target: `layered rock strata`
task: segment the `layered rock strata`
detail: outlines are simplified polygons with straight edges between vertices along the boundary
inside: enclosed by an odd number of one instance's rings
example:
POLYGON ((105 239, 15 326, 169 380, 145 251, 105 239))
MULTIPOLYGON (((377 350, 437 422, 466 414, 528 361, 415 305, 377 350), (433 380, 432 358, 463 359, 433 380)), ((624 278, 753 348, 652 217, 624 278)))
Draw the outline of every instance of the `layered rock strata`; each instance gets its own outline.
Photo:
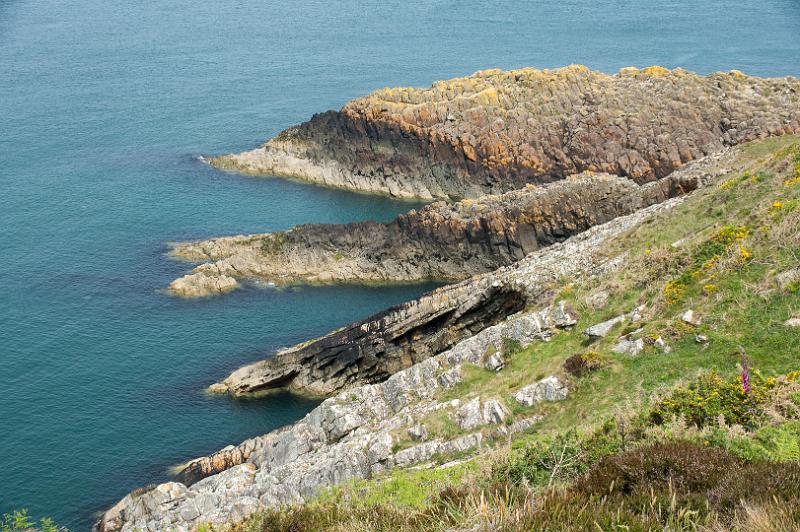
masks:
POLYGON ((396 374, 382 383, 357 387, 327 399, 298 423, 222 451, 226 457, 248 457, 235 464, 225 464, 212 456, 192 462, 180 477, 184 482, 171 482, 130 494, 104 514, 97 527, 99 531, 189 531, 201 524, 223 525, 241 520, 258 509, 299 502, 318 493, 320 489, 354 478, 369 478, 394 466, 406 467, 431 460, 434 456, 461 452, 478 447, 487 439, 530 428, 540 417, 536 416, 519 419, 508 425, 484 428, 502 422, 508 415, 500 400, 475 398, 468 405, 477 406, 477 413, 468 428, 473 431, 448 440, 435 438, 395 451, 393 445, 428 413, 444 410, 456 418, 463 409, 460 400, 439 401, 437 394, 461 381, 462 364, 485 365, 488 353, 502 352, 508 338, 526 346, 536 340, 548 340, 556 329, 575 325, 575 319, 561 305, 515 316, 460 342, 447 351, 396 374))
MULTIPOLYGON (((516 263, 436 290, 419 298, 333 332, 325 336, 281 351, 269 358, 241 368, 213 387, 213 391, 226 391, 236 396, 284 387, 302 392, 327 395, 354 384, 380 382, 390 375, 447 349, 458 342, 528 306, 537 304, 557 280, 600 270, 609 266, 604 247, 605 243, 622 234, 659 209, 668 209, 676 200, 670 199, 589 229, 564 241, 534 251, 516 263)), ((662 180, 652 185, 664 196, 670 195, 676 183, 685 183, 695 189, 728 170, 736 152, 725 152, 696 162, 682 169, 670 180, 662 180)))
POLYGON ((532 183, 552 182, 586 170, 626 176, 640 184, 666 176, 685 163, 727 147, 765 136, 800 132, 800 82, 794 78, 761 79, 733 71, 702 76, 683 70, 625 68, 614 76, 592 71, 581 65, 551 70, 524 69, 511 71, 487 70, 462 78, 436 82, 429 88, 387 88, 349 102, 340 110, 317 114, 309 121, 284 131, 261 147, 244 153, 209 159, 214 166, 250 174, 288 176, 330 186, 407 197, 454 199, 501 193, 532 183))
POLYGON ((620 259, 605 256, 604 244, 634 227, 657 210, 670 208, 676 200, 669 200, 586 231, 569 239, 533 253, 515 264, 436 290, 417 299, 341 329, 321 338, 281 351, 269 358, 237 370, 219 384, 233 395, 240 395, 284 387, 303 392, 326 394, 361 383, 380 382, 400 370, 411 366, 449 348, 456 343, 540 300, 559 279, 570 276, 593 274, 615 266, 620 259))
POLYGON ((210 261, 197 266, 192 273, 174 281, 169 288, 175 294, 188 297, 220 294, 219 286, 229 287, 232 279, 257 279, 279 284, 302 282, 402 282, 426 280, 454 281, 510 264, 543 247, 563 240, 588 228, 696 188, 696 176, 689 172, 677 172, 660 181, 641 186, 628 179, 607 174, 584 173, 559 182, 543 186, 531 186, 502 194, 454 203, 436 202, 417 211, 413 210, 388 223, 366 222, 331 225, 303 225, 286 232, 228 237, 175 245, 173 255, 192 261, 210 261))
MULTIPOLYGON (((133 492, 104 514, 97 527, 102 531, 161 530, 191 530, 203 523, 223 524, 241 520, 258 509, 302 501, 325 487, 353 478, 369 478, 394 466, 405 467, 430 460, 434 455, 460 452, 483 445, 485 438, 529 428, 539 418, 535 416, 486 429, 510 415, 499 397, 474 398, 467 403, 438 400, 439 391, 461 382, 461 364, 468 363, 503 371, 505 338, 525 344, 535 340, 547 340, 557 327, 570 327, 576 323, 573 311, 563 303, 535 312, 516 312, 525 307, 550 299, 551 289, 567 275, 595 275, 619 268, 625 260, 612 243, 660 212, 668 212, 684 200, 679 196, 594 227, 567 240, 536 251, 517 263, 443 289, 317 340, 294 347, 273 358, 235 372, 223 385, 235 394, 282 386, 328 393, 340 390, 298 423, 189 463, 177 481, 133 492), (426 415, 444 408, 470 432, 448 440, 429 438, 420 423, 426 415), (400 433, 424 440, 395 452, 400 433)), ((525 388, 537 391, 535 399, 562 399, 566 391, 561 383, 550 377, 525 388)), ((725 156, 695 165, 696 187, 726 170, 725 156)))

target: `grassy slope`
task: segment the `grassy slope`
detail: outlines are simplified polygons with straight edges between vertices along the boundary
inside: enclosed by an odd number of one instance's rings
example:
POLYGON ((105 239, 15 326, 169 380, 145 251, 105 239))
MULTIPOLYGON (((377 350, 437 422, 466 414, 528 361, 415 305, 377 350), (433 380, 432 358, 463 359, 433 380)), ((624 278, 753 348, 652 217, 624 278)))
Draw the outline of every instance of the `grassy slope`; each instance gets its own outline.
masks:
MULTIPOLYGON (((660 215, 608 248, 608 256, 628 254, 622 270, 596 279, 564 279, 561 286, 554 289, 556 299, 567 299, 580 316, 579 323, 573 330, 561 332, 548 343, 538 342, 515 353, 507 367, 498 373, 468 367, 466 381, 441 398, 480 396, 503 398, 517 417, 540 412, 546 418, 528 434, 520 435, 510 446, 518 452, 531 444, 575 428, 589 434, 605 420, 624 411, 641 410, 666 389, 712 368, 729 377, 739 371, 740 348, 746 350, 751 366, 766 375, 777 375, 800 369, 800 329, 784 326, 786 319, 800 316, 797 282, 779 289, 775 274, 800 266, 800 139, 795 135, 755 142, 742 149, 728 176, 693 195, 670 213, 660 215), (526 409, 516 405, 509 397, 515 389, 552 373, 569 380, 571 393, 567 400, 526 409), (640 324, 620 324, 607 337, 592 343, 581 333, 585 328, 643 304, 647 306, 640 324), (641 327, 647 344, 660 335, 673 350, 666 355, 650 344, 637 356, 614 354, 611 349, 620 335, 641 327), (568 356, 591 351, 599 354, 605 367, 579 379, 567 375, 561 367, 568 356), (600 291, 609 293, 608 304, 597 310, 586 303, 587 297, 600 291), (702 324, 696 328, 678 319, 689 308, 702 316, 702 324), (697 334, 708 336, 708 345, 696 341, 697 334)), ((445 486, 480 483, 509 447, 497 442, 498 451, 490 452, 450 468, 396 471, 384 479, 356 482, 333 489, 303 509, 312 512, 315 505, 329 512, 331 501, 344 508, 382 507, 384 513, 400 512, 397 523, 409 523, 403 508, 424 509, 445 486)), ((458 435, 458 427, 438 413, 426 423, 433 437, 458 435)), ((250 529, 260 529, 258 517, 249 523, 250 529)))

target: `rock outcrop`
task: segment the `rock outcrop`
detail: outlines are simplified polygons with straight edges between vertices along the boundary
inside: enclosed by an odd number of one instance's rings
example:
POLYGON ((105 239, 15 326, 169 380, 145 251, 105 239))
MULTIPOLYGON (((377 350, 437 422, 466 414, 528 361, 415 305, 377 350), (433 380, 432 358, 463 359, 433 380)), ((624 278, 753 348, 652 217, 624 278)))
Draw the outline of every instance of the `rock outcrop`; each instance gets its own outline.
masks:
POLYGON ((487 432, 486 425, 498 425, 510 415, 499 398, 475 399, 477 422, 465 430, 484 429, 447 439, 434 438, 395 451, 396 435, 418 430, 419 419, 432 412, 446 410, 456 417, 461 407, 461 400, 439 401, 437 393, 461 381, 462 364, 483 365, 487 352, 501 349, 507 339, 525 346, 536 340, 548 340, 557 327, 563 327, 562 310, 546 308, 535 312, 520 314, 460 342, 447 351, 397 373, 384 382, 357 387, 329 398, 297 423, 191 463, 179 477, 185 482, 171 482, 132 492, 104 514, 96 527, 100 532, 163 531, 189 531, 201 524, 223 525, 241 520, 258 509, 299 502, 318 493, 320 489, 354 478, 367 478, 396 466, 404 467, 429 461, 436 455, 460 453, 480 446, 487 437, 498 437, 529 429, 541 417, 529 416, 487 432), (202 463, 211 467, 194 467, 202 463))
MULTIPOLYGON (((619 257, 611 259, 605 251, 606 244, 662 209, 670 209, 679 198, 673 198, 591 228, 568 239, 534 251, 516 263, 436 290, 419 298, 342 328, 325 336, 281 351, 269 358, 239 369, 211 389, 217 392, 226 390, 233 395, 245 395, 283 387, 306 393, 326 395, 353 384, 379 382, 392 374, 447 349, 459 341, 502 320, 528 306, 538 304, 541 298, 558 280, 568 276, 592 274, 617 265, 619 257)), ((650 185, 666 198, 678 183, 691 183, 695 189, 728 170, 736 155, 734 151, 707 157, 683 168, 671 178, 650 185)))
POLYGON ((552 182, 586 170, 624 176, 642 184, 663 177, 688 162, 730 146, 765 136, 800 132, 800 81, 794 78, 760 79, 735 71, 700 76, 682 69, 670 70, 659 67, 625 69, 611 76, 578 65, 552 70, 521 69, 512 71, 488 70, 462 78, 436 82, 428 89, 407 88, 383 89, 348 103, 340 110, 319 114, 299 126, 289 128, 263 146, 249 152, 209 159, 214 166, 250 174, 289 176, 329 186, 408 197, 455 199, 502 193, 532 183, 552 182))
POLYGON ((618 266, 622 257, 609 257, 605 252, 606 244, 661 210, 672 208, 680 197, 641 210, 588 230, 565 241, 532 253, 517 263, 434 291, 419 298, 333 332, 326 336, 279 352, 272 357, 237 370, 215 388, 225 387, 233 396, 284 387, 303 392, 329 394, 355 384, 377 382, 449 348, 456 343, 496 323, 532 304, 537 304, 559 279, 570 276, 595 274, 618 266))
POLYGON ((427 280, 460 281, 474 274, 488 272, 521 259, 530 253, 597 225, 676 195, 689 192, 698 187, 698 174, 684 171, 675 173, 661 181, 641 186, 628 179, 607 174, 584 173, 546 186, 532 186, 500 195, 454 203, 436 202, 418 211, 413 210, 388 223, 366 222, 332 225, 305 225, 280 233, 227 237, 175 245, 173 255, 186 260, 207 261, 169 286, 174 294, 190 297, 220 294, 219 286, 229 287, 233 278, 261 280, 277 284, 304 282, 403 282, 427 280))
POLYGON ((567 388, 556 376, 551 376, 529 385, 522 387, 514 396, 515 400, 521 404, 529 407, 543 401, 558 401, 566 399, 568 392, 567 388))

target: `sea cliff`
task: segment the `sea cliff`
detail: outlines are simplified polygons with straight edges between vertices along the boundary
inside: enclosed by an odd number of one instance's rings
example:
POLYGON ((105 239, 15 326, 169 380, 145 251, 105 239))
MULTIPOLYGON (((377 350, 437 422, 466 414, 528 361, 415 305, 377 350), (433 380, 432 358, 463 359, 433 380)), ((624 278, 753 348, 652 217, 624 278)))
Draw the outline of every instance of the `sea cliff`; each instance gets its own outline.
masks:
MULTIPOLYGON (((735 72, 699 76, 682 70, 625 69, 613 77, 576 66, 555 70, 488 71, 421 89, 385 89, 288 130, 255 151, 211 160, 219 168, 292 176, 327 185, 402 196, 445 199, 386 223, 302 226, 280 233, 227 237, 175 245, 174 256, 204 263, 169 287, 176 295, 205 295, 234 288, 242 280, 261 279, 276 283, 447 280, 454 282, 417 299, 274 354, 230 374, 210 390, 241 397, 284 387, 295 392, 331 396, 299 423, 188 462, 173 482, 135 491, 103 515, 99 530, 188 530, 240 521, 263 509, 305 502, 331 486, 420 464, 442 467, 440 458, 477 454, 560 415, 550 403, 565 402, 568 420, 587 417, 586 404, 608 414, 618 383, 654 390, 651 375, 672 384, 687 370, 730 359, 726 337, 744 332, 747 339, 777 327, 792 340, 798 319, 787 298, 800 278, 797 262, 800 155, 798 144, 800 88, 796 79, 757 79, 735 72), (603 386, 568 369, 575 356, 610 369, 603 386), (763 309, 743 319, 741 308, 763 309)), ((757 359, 784 372, 791 369, 785 357, 757 359)))
POLYGON ((436 82, 429 88, 387 88, 349 102, 340 110, 315 115, 311 120, 286 130, 256 150, 209 159, 212 165, 249 174, 287 176, 329 186, 402 197, 457 199, 507 192, 531 183, 549 183, 584 171, 606 172, 644 183, 666 176, 687 162, 744 141, 800 131, 800 82, 794 78, 761 79, 734 71, 701 76, 681 69, 669 70, 659 67, 622 69, 617 75, 609 75, 577 65, 551 70, 524 69, 511 71, 487 70, 466 77, 436 82))

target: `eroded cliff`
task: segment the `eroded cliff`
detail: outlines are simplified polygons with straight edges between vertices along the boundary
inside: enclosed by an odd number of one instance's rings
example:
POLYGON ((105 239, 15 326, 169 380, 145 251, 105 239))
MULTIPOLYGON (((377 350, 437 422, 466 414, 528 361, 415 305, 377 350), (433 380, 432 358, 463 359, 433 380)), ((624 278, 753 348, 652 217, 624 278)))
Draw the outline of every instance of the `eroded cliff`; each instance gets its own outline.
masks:
POLYGON ((256 150, 210 159, 215 166, 251 174, 288 176, 336 187, 408 197, 455 199, 502 193, 532 183, 552 182, 586 170, 621 175, 641 184, 666 176, 683 164, 728 146, 771 135, 800 132, 800 82, 794 78, 757 79, 735 71, 700 76, 682 69, 670 70, 659 67, 625 69, 611 76, 578 65, 552 70, 521 69, 512 71, 488 70, 462 78, 436 82, 429 88, 384 89, 347 103, 341 110, 319 114, 303 124, 288 129, 256 150))
POLYGON ((175 245, 173 255, 186 260, 209 260, 169 285, 172 293, 187 297, 213 295, 221 292, 220 286, 235 288, 237 279, 258 279, 278 284, 305 282, 408 282, 427 280, 457 281, 513 263, 530 253, 594 226, 696 188, 696 175, 678 172, 660 181, 641 186, 628 179, 607 174, 584 173, 552 184, 526 187, 500 195, 454 203, 436 202, 418 211, 413 210, 388 223, 367 222, 333 225, 305 225, 280 233, 227 237, 175 245))
MULTIPOLYGON (((640 218, 613 217, 616 222, 597 225, 565 241, 535 251, 515 263, 436 290, 419 298, 333 332, 325 336, 282 351, 272 357, 237 370, 212 389, 238 395, 249 394, 282 387, 313 394, 330 394, 353 384, 378 382, 399 371, 447 349, 456 343, 540 300, 557 280, 566 276, 589 274, 604 267, 606 260, 602 242, 617 237, 640 218)), ((739 151, 733 151, 707 157, 686 166, 672 176, 653 185, 646 197, 661 198, 673 195, 679 184, 693 191, 721 173, 729 170, 739 151)), ((649 211, 638 209, 633 214, 649 211)))

